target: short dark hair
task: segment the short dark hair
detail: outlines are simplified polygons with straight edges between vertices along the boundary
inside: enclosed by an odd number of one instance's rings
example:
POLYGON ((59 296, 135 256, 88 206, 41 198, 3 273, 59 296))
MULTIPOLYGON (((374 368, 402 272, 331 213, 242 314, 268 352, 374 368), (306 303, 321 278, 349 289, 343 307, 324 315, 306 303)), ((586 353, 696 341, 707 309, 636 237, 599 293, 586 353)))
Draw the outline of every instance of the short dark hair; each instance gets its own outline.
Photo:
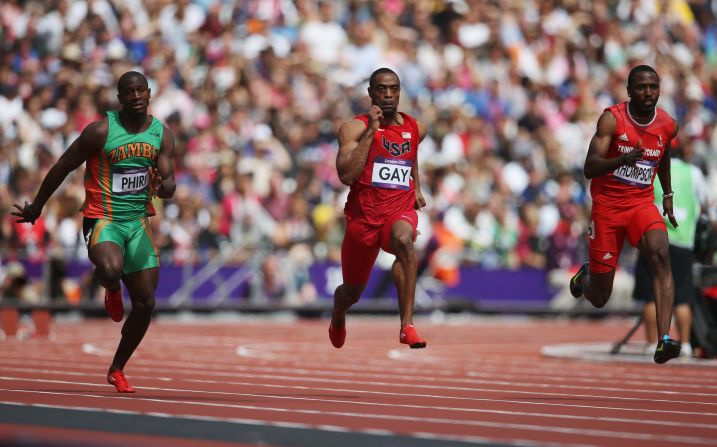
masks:
POLYGON ((387 73, 392 74, 398 79, 399 79, 399 85, 400 83, 400 79, 397 74, 396 72, 389 68, 385 67, 381 67, 373 72, 370 77, 369 80, 369 88, 372 88, 374 86, 375 80, 378 75, 387 73))
POLYGON ((148 85, 148 82, 146 78, 142 73, 135 71, 129 71, 120 76, 117 85, 118 93, 121 89, 121 86, 135 79, 139 79, 144 82, 145 85, 148 85))
POLYGON ((632 84, 637 74, 644 72, 650 72, 655 74, 659 82, 659 76, 655 70, 655 69, 647 65, 638 65, 632 69, 629 73, 627 81, 628 86, 632 84))

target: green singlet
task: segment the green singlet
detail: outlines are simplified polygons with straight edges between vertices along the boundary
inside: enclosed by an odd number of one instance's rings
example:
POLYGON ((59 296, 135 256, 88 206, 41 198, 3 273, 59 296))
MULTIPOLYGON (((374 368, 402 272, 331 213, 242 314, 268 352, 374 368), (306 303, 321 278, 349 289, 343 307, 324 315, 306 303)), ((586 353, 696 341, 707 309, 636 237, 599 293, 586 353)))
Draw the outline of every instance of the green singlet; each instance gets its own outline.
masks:
POLYGON ((86 165, 85 184, 86 198, 81 210, 85 216, 84 231, 88 249, 97 243, 108 241, 114 242, 122 248, 125 261, 123 269, 124 274, 160 265, 149 226, 147 217, 155 214, 150 195, 148 169, 155 166, 160 152, 164 127, 155 117, 147 130, 139 133, 130 133, 120 124, 118 111, 111 111, 107 114, 108 124, 108 134, 103 149, 88 159, 86 165))

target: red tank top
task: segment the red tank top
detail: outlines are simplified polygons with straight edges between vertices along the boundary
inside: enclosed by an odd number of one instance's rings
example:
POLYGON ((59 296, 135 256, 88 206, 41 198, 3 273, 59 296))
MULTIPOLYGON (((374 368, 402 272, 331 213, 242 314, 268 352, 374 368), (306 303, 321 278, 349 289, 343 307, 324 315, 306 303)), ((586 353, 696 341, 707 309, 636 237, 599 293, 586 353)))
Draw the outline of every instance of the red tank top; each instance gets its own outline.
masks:
MULTIPOLYGON (((414 209, 415 199, 415 188, 411 173, 412 167, 417 163, 417 151, 419 142, 418 127, 415 119, 404 113, 400 112, 403 117, 403 124, 380 128, 375 132, 363 170, 357 180, 351 185, 344 212, 348 218, 361 219, 370 225, 382 225, 387 217, 398 212, 414 209)), ((368 127, 368 115, 361 115, 354 118, 360 120, 368 127)))
POLYGON ((592 179, 590 190, 594 203, 613 207, 626 208, 631 208, 635 206, 654 203, 653 183, 662 156, 675 131, 675 123, 669 114, 658 108, 654 118, 650 123, 643 125, 638 123, 629 115, 626 102, 605 109, 613 114, 616 120, 616 127, 607 153, 606 158, 618 157, 625 153, 629 152, 641 141, 644 154, 634 167, 624 165, 609 173, 592 179))

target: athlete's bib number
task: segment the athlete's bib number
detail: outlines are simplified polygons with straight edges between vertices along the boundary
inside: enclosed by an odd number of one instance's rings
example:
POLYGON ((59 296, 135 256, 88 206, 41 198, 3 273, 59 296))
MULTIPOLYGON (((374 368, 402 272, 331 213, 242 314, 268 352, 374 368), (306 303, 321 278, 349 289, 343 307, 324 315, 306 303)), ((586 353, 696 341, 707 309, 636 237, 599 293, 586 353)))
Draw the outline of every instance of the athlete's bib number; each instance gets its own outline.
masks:
POLYGON ((613 172, 613 178, 618 181, 642 188, 645 188, 651 185, 653 180, 653 175, 657 165, 657 161, 638 160, 635 166, 624 165, 620 167, 613 172))
POLYGON ((144 191, 148 186, 148 172, 147 168, 117 168, 112 174, 112 192, 117 195, 122 195, 135 194, 144 191))
POLYGON ((382 188, 408 190, 410 189, 410 176, 413 162, 409 160, 385 158, 375 158, 373 166, 372 177, 372 186, 382 188))

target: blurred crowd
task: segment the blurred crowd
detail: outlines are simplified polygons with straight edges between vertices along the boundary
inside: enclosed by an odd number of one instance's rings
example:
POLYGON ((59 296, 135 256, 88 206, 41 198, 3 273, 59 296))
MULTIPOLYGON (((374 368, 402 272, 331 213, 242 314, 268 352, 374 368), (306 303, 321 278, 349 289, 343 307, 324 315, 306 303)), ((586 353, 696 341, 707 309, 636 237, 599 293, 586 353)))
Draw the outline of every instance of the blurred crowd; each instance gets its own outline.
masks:
POLYGON ((426 274, 453 286, 460 278, 457 267, 468 264, 494 269, 527 267, 568 271, 586 260, 584 235, 591 203, 581 168, 598 116, 606 106, 626 100, 626 76, 632 66, 644 63, 654 66, 662 79, 660 106, 675 117, 681 129, 676 145, 705 172, 712 190, 717 190, 717 103, 717 32, 715 2, 704 0, 452 0, 336 0, 5 0, 0 5, 0 204, 3 211, 0 252, 6 261, 19 253, 34 258, 86 256, 81 234, 82 168, 71 176, 49 203, 35 226, 16 224, 9 214, 13 204, 31 201, 48 169, 87 124, 117 106, 116 79, 130 69, 146 74, 153 94, 149 110, 175 133, 177 192, 172 200, 155 204, 159 215, 151 223, 165 262, 185 263, 206 260, 219 254, 228 262, 245 263, 259 250, 266 255, 260 266, 260 294, 279 297, 289 288, 312 299, 306 268, 316 261, 339 261, 346 188, 335 173, 336 133, 342 122, 368 110, 366 90, 370 73, 382 65, 396 70, 402 82, 400 109, 427 123, 428 135, 418 150, 423 190, 428 204, 421 216, 418 246, 426 274), (294 273, 290 279, 280 271, 288 264, 294 273))

